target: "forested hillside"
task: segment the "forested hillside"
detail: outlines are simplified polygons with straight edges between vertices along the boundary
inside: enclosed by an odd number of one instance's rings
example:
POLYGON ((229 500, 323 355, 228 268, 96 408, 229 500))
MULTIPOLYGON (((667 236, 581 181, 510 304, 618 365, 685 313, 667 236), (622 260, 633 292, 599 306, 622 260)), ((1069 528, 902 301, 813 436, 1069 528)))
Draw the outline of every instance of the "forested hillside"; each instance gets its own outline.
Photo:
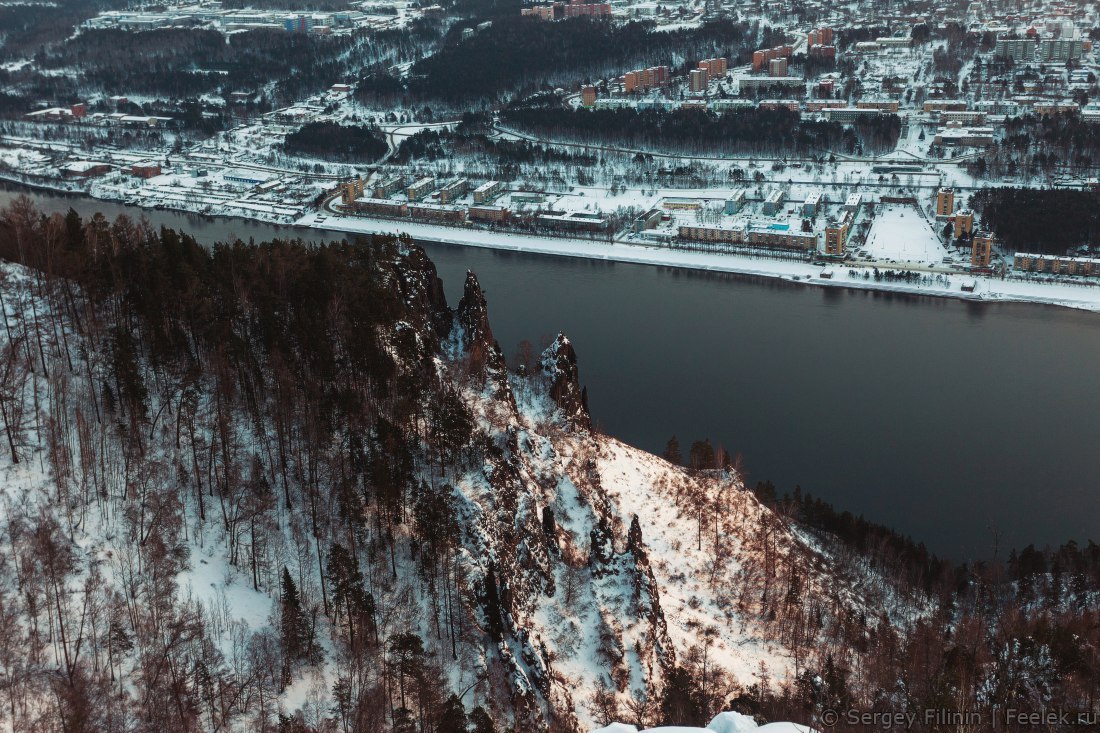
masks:
POLYGON ((803 121, 800 114, 783 108, 757 108, 723 114, 701 109, 653 110, 619 109, 596 110, 517 106, 503 111, 500 118, 514 128, 562 141, 575 141, 653 150, 703 154, 756 153, 770 155, 810 154, 827 150, 867 153, 890 151, 896 144, 900 130, 900 119, 893 114, 848 125, 829 121, 803 121))
POLYGON ((184 234, 121 219, 40 216, 24 199, 3 215, 0 234, 2 328, 0 332, 0 628, 0 729, 87 731, 312 731, 430 733, 587 730, 607 722, 703 724, 721 709, 813 723, 826 707, 921 708, 949 700, 985 711, 1025 696, 1036 704, 1088 705, 1097 692, 1096 582, 1100 569, 1095 548, 1013 554, 1011 567, 956 568, 808 499, 749 491, 723 460, 694 460, 690 469, 632 448, 592 429, 574 347, 560 335, 541 352, 525 348, 509 368, 493 337, 485 295, 471 272, 456 309, 448 307, 434 267, 420 248, 391 237, 320 247, 294 241, 201 246, 184 234))

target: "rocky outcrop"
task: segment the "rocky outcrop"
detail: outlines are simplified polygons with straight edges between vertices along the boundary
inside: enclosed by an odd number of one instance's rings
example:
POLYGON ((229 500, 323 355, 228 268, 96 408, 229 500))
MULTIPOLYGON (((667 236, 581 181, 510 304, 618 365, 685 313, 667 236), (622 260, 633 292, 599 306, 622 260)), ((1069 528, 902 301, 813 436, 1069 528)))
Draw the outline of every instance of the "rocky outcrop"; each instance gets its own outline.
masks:
POLYGON ((591 427, 591 419, 588 411, 586 390, 580 387, 576 353, 568 338, 559 333, 556 339, 543 353, 540 362, 543 373, 549 381, 549 395, 562 411, 566 418, 575 426, 587 428, 591 427))
POLYGON ((403 299, 410 312, 427 318, 437 336, 442 340, 452 331, 454 314, 448 307, 444 290, 443 281, 439 278, 436 267, 421 247, 410 245, 408 252, 402 261, 402 266, 396 270, 396 280, 403 299))
POLYGON ((484 378, 496 375, 503 378, 505 371, 505 362, 501 351, 494 338, 489 321, 486 300, 480 284, 473 272, 468 271, 465 282, 463 295, 458 305, 456 315, 461 345, 467 355, 471 374, 484 378))

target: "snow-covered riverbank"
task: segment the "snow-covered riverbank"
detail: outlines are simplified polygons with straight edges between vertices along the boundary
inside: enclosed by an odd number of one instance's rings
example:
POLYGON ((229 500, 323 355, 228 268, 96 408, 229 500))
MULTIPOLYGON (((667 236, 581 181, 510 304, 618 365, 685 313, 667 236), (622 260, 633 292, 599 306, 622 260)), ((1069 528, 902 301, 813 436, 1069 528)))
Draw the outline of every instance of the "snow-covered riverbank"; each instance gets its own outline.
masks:
POLYGON ((296 226, 360 234, 407 234, 415 240, 538 254, 574 257, 678 268, 713 271, 772 278, 824 287, 840 287, 990 302, 1025 302, 1053 305, 1100 312, 1100 284, 1073 284, 976 277, 960 272, 926 284, 875 280, 868 266, 829 265, 824 267, 801 261, 778 260, 752 256, 688 251, 633 243, 618 243, 494 232, 477 229, 441 226, 407 221, 341 217, 321 212, 308 214, 297 221, 296 226), (962 290, 964 284, 974 288, 972 292, 962 290))

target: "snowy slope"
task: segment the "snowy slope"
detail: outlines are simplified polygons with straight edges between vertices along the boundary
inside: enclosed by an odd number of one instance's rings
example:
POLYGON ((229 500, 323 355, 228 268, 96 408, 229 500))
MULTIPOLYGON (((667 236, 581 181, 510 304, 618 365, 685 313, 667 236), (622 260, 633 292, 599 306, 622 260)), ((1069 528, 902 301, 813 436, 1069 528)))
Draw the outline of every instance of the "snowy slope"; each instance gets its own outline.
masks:
MULTIPOLYGON (((369 539, 381 518, 367 510, 363 543, 355 550, 384 640, 416 635, 444 690, 461 694, 465 707, 481 706, 505 725, 592 729, 610 707, 653 710, 671 671, 688 669, 713 707, 752 686, 781 685, 814 661, 839 626, 862 614, 871 628, 882 620, 865 610, 883 606, 851 568, 842 568, 811 539, 760 504, 733 472, 692 472, 591 430, 571 344, 561 336, 525 375, 508 370, 492 337, 484 298, 472 274, 457 310, 446 309, 433 268, 415 252, 387 277, 406 302, 408 319, 393 324, 393 352, 402 371, 429 364, 440 384, 458 394, 474 420, 475 441, 463 459, 441 467, 414 450, 416 481, 441 488, 455 508, 461 538, 442 583, 456 592, 441 598, 439 580, 425 573, 410 522, 396 525, 393 539, 369 539), (485 599, 490 576, 497 577, 503 629, 494 641, 485 599)), ((255 486, 271 471, 279 449, 269 427, 252 420, 241 404, 220 405, 209 374, 194 378, 189 399, 168 397, 170 384, 149 390, 148 417, 127 427, 128 416, 96 421, 112 377, 110 354, 66 318, 52 318, 58 302, 20 267, 4 265, 1 285, 9 328, 0 330, 0 350, 23 368, 5 384, 20 463, 0 455, 0 536, 15 537, 10 557, 28 563, 42 541, 68 558, 54 591, 58 615, 79 626, 39 628, 35 611, 17 591, 17 561, 0 552, 0 610, 16 614, 11 636, 32 650, 32 669, 108 668, 121 716, 169 702, 132 699, 168 674, 157 659, 170 658, 176 685, 210 677, 226 690, 219 705, 198 705, 196 722, 209 728, 254 730, 258 720, 287 714, 320 725, 332 715, 334 683, 345 682, 356 651, 343 642, 342 618, 321 608, 327 544, 315 536, 319 525, 340 538, 338 503, 325 499, 311 523, 305 475, 280 488, 300 509, 286 512, 281 497, 251 499, 212 488, 224 478, 197 470, 203 456, 229 450, 236 479, 255 486), (280 572, 287 567, 318 627, 319 661, 292 666, 279 660, 280 572)), ((28 681, 20 721, 50 707, 52 698, 28 681)), ((152 387, 162 378, 150 371, 144 377, 152 387)))

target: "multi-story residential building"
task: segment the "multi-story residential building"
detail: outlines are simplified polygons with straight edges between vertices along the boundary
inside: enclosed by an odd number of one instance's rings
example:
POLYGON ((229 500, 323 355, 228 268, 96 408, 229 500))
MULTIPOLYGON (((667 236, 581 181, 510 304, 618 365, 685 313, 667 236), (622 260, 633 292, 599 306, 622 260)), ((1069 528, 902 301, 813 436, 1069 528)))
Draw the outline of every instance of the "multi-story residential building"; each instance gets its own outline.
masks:
POLYGON ((593 107, 595 104, 597 96, 597 91, 595 86, 587 85, 582 87, 581 93, 582 105, 586 107, 593 107))
POLYGON ((815 46, 827 46, 833 44, 834 36, 834 30, 828 27, 824 27, 813 30, 808 33, 807 43, 807 47, 811 48, 815 46))
POLYGON ((1014 269, 1030 272, 1041 272, 1066 275, 1078 275, 1100 277, 1100 258, 1091 258, 1023 253, 1017 252, 1014 257, 1014 269))
POLYGON ((693 69, 690 73, 690 77, 689 81, 690 85, 690 90, 693 92, 704 92, 707 88, 707 71, 703 69, 693 69))
POLYGON ((822 111, 823 118, 830 121, 843 122, 852 122, 860 120, 878 117, 882 114, 881 110, 874 108, 843 107, 841 108, 829 108, 822 111))
POLYGON ((476 204, 468 208, 468 215, 470 219, 483 221, 498 222, 507 219, 509 215, 509 209, 505 207, 485 204, 476 204))
POLYGON ((946 124, 955 123, 966 125, 981 125, 985 120, 985 113, 979 111, 963 110, 961 111, 944 111, 940 113, 940 121, 946 124))
POLYGON ((407 188, 407 196, 410 201, 414 201, 419 200, 431 192, 435 184, 435 179, 432 177, 424 177, 414 183, 407 188))
POLYGON ((875 42, 882 48, 904 48, 912 46, 912 40, 910 36, 891 36, 875 38, 875 42))
POLYGON ((725 201, 724 210, 727 215, 734 215, 740 212, 744 205, 746 199, 746 195, 743 189, 735 192, 725 201))
POLYGON ((896 100, 886 99, 867 99, 858 101, 856 105, 857 109, 873 109, 893 113, 898 112, 900 103, 896 100))
POLYGON ((846 248, 851 226, 854 220, 854 213, 846 209, 838 219, 830 220, 825 226, 824 247, 825 254, 835 256, 843 256, 846 252, 846 248))
POLYGON ((786 194, 782 189, 778 189, 769 194, 764 200, 762 204, 762 212, 766 215, 773 216, 781 210, 786 198, 786 194))
POLYGON ((699 62, 698 67, 706 71, 709 79, 721 78, 726 75, 728 68, 728 60, 722 56, 718 58, 708 59, 699 62))
POLYGON ((465 195, 469 188, 467 179, 463 178, 454 181, 441 189, 439 196, 440 203, 444 204, 448 204, 465 195))
POLYGON ((724 243, 743 243, 746 239, 746 228, 742 222, 739 226, 725 227, 714 225, 683 225, 678 228, 678 236, 682 239, 694 241, 724 243))
POLYGON ((785 45, 767 49, 762 49, 754 52, 752 66, 753 71, 763 71, 768 68, 768 64, 773 60, 779 58, 789 58, 793 53, 793 47, 789 45, 785 45))
POLYGON ((1009 59, 1017 63, 1026 63, 1035 60, 1037 42, 1030 38, 1017 39, 1009 38, 998 38, 994 50, 994 58, 1001 59, 1009 59))
POLYGON ((489 202, 502 193, 504 189, 504 183, 501 181, 489 181, 476 188, 473 192, 473 199, 475 204, 481 204, 489 202))
POLYGON ((743 77, 735 80, 739 90, 743 92, 764 87, 777 86, 793 88, 801 87, 804 91, 806 84, 805 79, 798 77, 772 77, 765 76, 761 77, 743 77))
POLYGON ((785 109, 792 112, 799 112, 801 103, 797 100, 791 99, 767 99, 759 101, 758 105, 759 109, 770 110, 785 109))
POLYGON ((812 232, 793 231, 788 229, 758 228, 749 227, 746 241, 750 244, 789 249, 816 250, 818 243, 818 236, 812 232))
POLYGON ((374 185, 372 193, 374 198, 382 199, 387 197, 397 191, 405 185, 405 179, 403 175, 397 174, 383 179, 374 185))
POLYGON ((803 217, 812 218, 816 217, 824 200, 824 194, 819 191, 814 191, 807 196, 802 206, 803 212, 803 217))
POLYGON ((442 204, 420 203, 410 203, 408 207, 409 216, 418 219, 451 223, 460 223, 466 221, 467 207, 442 204))
POLYGON ((992 248, 995 242, 995 238, 993 234, 989 232, 976 232, 972 238, 971 243, 971 266, 978 268, 987 268, 991 265, 992 257, 992 248))
POLYGON ((1070 60, 1080 59, 1084 52, 1084 39, 1078 38, 1044 38, 1039 41, 1036 57, 1039 61, 1053 63, 1063 63, 1070 60))
POLYGON ((922 108, 924 112, 933 112, 962 111, 967 109, 967 103, 965 100, 953 99, 935 99, 925 101, 922 108))
POLYGON ((778 58, 770 61, 768 67, 768 72, 770 77, 786 77, 788 70, 788 60, 785 58, 778 58))
POLYGON ((957 240, 964 234, 970 235, 973 230, 974 217, 973 212, 967 209, 962 209, 955 214, 953 223, 954 227, 954 236, 957 240))
POLYGON ((937 217, 946 217, 951 215, 954 211, 955 191, 951 188, 941 188, 937 191, 936 198, 936 213, 937 217))
POLYGON ((1051 101, 1040 101, 1033 105, 1033 112, 1038 115, 1052 115, 1064 113, 1074 113, 1079 111, 1080 105, 1075 102, 1069 101, 1049 102, 1051 101))

